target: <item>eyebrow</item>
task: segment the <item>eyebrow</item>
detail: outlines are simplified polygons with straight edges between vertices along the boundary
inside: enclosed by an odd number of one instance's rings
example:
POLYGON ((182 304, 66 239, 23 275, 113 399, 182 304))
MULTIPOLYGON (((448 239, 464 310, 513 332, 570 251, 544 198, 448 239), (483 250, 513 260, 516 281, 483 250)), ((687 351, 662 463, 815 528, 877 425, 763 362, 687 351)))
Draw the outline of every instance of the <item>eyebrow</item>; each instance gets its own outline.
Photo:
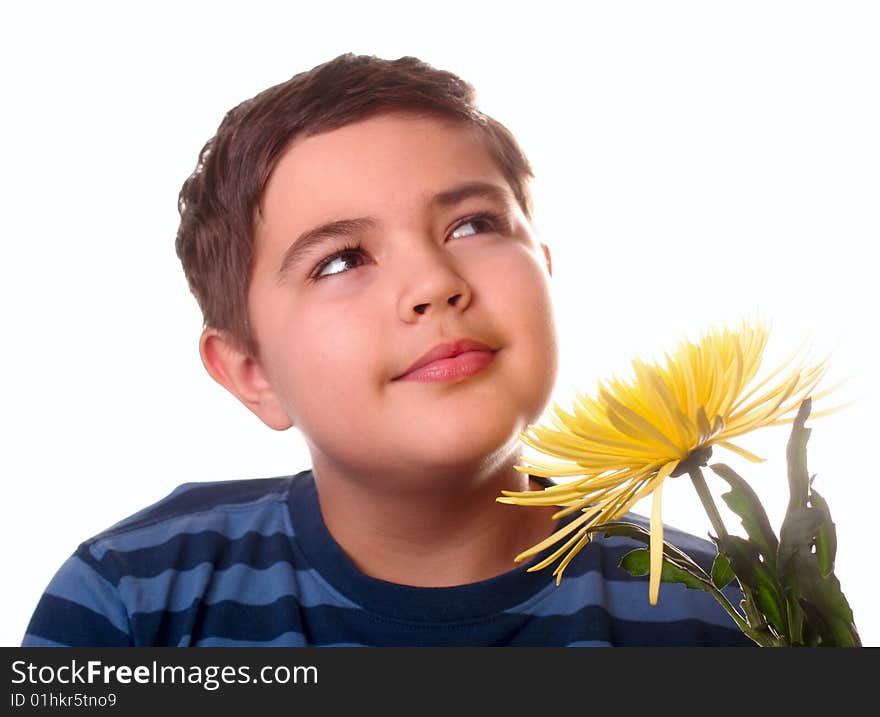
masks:
MULTIPOLYGON (((376 229, 380 223, 376 217, 365 216, 351 219, 334 220, 314 227, 303 232, 292 242, 283 255, 277 274, 280 282, 314 247, 332 239, 352 237, 367 231, 376 229)), ((452 207, 472 197, 482 197, 509 204, 512 198, 510 190, 489 182, 474 181, 462 184, 434 195, 427 203, 428 209, 452 207)))

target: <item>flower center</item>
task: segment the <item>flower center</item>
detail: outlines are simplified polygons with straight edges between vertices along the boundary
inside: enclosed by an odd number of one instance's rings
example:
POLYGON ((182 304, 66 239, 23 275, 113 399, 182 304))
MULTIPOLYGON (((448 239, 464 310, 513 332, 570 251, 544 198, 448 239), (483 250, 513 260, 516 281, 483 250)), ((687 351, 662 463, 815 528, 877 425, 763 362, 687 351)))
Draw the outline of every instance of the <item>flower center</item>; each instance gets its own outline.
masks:
POLYGON ((686 474, 700 467, 706 466, 708 461, 712 454, 712 446, 703 446, 695 449, 689 453, 687 457, 680 462, 676 468, 669 476, 674 477, 686 474))

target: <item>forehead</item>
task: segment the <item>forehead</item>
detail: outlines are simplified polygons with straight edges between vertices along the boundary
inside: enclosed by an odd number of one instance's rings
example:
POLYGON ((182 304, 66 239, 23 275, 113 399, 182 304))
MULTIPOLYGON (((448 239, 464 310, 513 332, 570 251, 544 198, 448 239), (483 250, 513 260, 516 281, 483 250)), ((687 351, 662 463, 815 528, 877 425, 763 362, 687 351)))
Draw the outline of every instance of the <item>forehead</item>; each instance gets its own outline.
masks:
POLYGON ((467 125, 440 118, 395 114, 382 114, 329 131, 295 140, 278 161, 263 192, 257 226, 257 234, 283 223, 287 232, 304 227, 294 226, 338 219, 350 213, 379 212, 421 203, 426 206, 432 196, 459 184, 476 181, 493 182, 513 194, 477 130, 467 125))

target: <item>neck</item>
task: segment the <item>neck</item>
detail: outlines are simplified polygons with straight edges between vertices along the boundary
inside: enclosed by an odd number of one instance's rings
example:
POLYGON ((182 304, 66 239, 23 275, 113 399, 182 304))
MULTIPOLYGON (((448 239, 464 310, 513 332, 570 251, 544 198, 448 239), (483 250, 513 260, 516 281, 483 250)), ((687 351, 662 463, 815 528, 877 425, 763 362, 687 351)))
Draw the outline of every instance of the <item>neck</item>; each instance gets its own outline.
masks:
POLYGON ((395 583, 423 587, 442 587, 478 582, 515 569, 514 556, 550 535, 556 524, 551 517, 556 508, 526 508, 496 503, 501 490, 523 490, 540 488, 529 484, 529 477, 512 468, 516 460, 512 459, 490 470, 449 472, 441 470, 427 478, 420 470, 417 487, 401 491, 399 480, 390 486, 379 477, 340 475, 331 466, 315 461, 314 471, 323 519, 333 537, 361 571, 372 577, 395 583))

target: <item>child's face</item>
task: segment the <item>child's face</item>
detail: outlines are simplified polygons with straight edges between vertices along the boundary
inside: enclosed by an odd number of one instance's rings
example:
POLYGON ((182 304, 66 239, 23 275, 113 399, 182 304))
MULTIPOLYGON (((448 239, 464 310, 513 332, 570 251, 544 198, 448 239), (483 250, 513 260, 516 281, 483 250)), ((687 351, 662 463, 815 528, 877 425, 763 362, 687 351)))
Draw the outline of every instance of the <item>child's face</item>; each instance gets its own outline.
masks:
POLYGON ((556 376, 557 343, 549 289, 549 256, 534 235, 503 176, 473 132, 442 120, 385 114, 295 142, 278 163, 263 195, 249 302, 250 319, 261 356, 252 369, 264 379, 276 408, 260 416, 276 429, 296 424, 309 444, 315 465, 333 466, 352 474, 372 474, 389 470, 410 474, 507 460, 518 451, 517 435, 539 417, 550 396, 556 376), (424 371, 418 376, 443 380, 423 381, 401 375, 433 347, 460 339, 474 339, 494 351, 453 360, 453 375, 424 371), (347 236, 326 236, 306 247, 303 234, 328 223, 354 219, 360 226, 347 236), (493 194, 471 194, 443 202, 431 202, 443 193, 477 183, 493 188, 493 194))

